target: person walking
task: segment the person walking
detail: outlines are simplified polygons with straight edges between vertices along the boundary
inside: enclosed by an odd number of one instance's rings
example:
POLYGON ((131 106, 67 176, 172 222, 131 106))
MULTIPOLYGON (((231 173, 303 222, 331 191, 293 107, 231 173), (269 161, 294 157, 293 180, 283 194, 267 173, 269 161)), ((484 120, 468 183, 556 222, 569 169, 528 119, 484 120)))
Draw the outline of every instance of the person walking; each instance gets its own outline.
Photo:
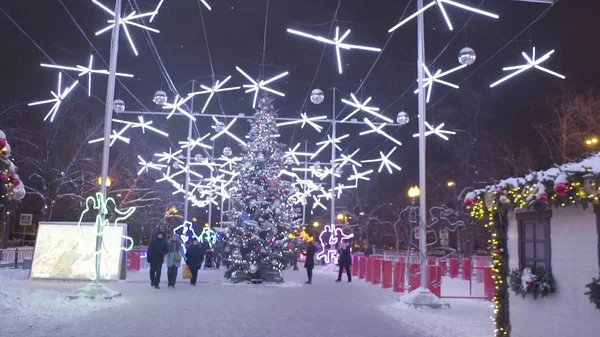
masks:
POLYGON ((198 271, 201 265, 201 248, 197 239, 193 237, 192 243, 187 250, 186 255, 186 263, 192 275, 190 282, 191 286, 195 286, 197 281, 198 271))
POLYGON ((164 233, 158 232, 156 235, 155 239, 153 239, 148 247, 147 254, 147 260, 150 265, 150 274, 151 286, 155 287, 156 289, 160 289, 159 285, 160 283, 162 265, 163 265, 165 256, 169 251, 168 243, 164 238, 164 233))
POLYGON ((180 266, 183 255, 183 248, 179 240, 178 236, 174 234, 169 241, 168 244, 169 249, 168 250, 167 265, 168 269, 167 273, 168 279, 168 286, 174 288, 176 281, 178 269, 180 266))
POLYGON ((352 258, 351 254, 350 247, 347 243, 343 243, 338 251, 339 255, 338 259, 339 269, 338 277, 336 282, 341 282, 342 275, 345 268, 347 276, 349 282, 351 282, 351 274, 350 267, 352 263, 352 258))
POLYGON ((315 246, 311 241, 308 245, 305 255, 306 257, 304 268, 306 268, 308 280, 305 284, 312 284, 312 278, 314 266, 315 265, 314 261, 314 257, 316 250, 315 246))
POLYGON ((221 250, 220 243, 217 241, 214 246, 214 260, 216 268, 217 269, 221 268, 220 267, 221 259, 221 250))

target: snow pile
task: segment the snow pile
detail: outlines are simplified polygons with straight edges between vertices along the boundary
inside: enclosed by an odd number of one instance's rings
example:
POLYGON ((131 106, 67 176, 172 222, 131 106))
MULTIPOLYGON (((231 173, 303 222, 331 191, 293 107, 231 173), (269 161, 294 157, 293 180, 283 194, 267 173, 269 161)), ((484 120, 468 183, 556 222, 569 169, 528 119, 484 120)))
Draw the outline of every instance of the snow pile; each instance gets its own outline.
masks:
POLYGON ((420 309, 416 309, 407 305, 404 301, 408 301, 410 296, 415 296, 414 292, 399 298, 397 302, 389 304, 384 304, 380 308, 383 312, 399 321, 403 324, 411 328, 411 330, 418 332, 420 336, 441 336, 464 337, 488 337, 493 334, 494 328, 493 322, 490 318, 493 312, 492 303, 475 300, 466 300, 450 299, 444 301, 450 304, 451 309, 445 308, 435 310, 426 308, 420 309))
POLYGON ((336 265, 332 263, 324 266, 322 266, 315 268, 315 272, 328 273, 337 273, 339 270, 339 266, 336 265))

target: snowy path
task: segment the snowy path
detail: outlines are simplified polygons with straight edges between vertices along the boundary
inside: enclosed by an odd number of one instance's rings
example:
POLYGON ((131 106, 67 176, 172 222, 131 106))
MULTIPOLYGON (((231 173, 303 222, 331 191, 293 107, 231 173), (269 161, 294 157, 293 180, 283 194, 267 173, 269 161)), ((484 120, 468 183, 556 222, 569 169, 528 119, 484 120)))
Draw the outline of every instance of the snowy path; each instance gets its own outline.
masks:
MULTIPOLYGON (((156 337, 169 336, 183 337, 204 335, 214 337, 244 337, 273 336, 300 337, 315 336, 432 337, 448 335, 470 337, 489 336, 490 330, 486 327, 478 334, 471 331, 463 335, 444 329, 450 319, 455 320, 453 310, 446 313, 430 312, 418 312, 398 308, 398 296, 390 291, 366 284, 361 279, 351 283, 333 283, 336 275, 330 272, 316 271, 312 285, 304 285, 305 275, 304 270, 284 272, 285 283, 281 285, 233 285, 223 282, 221 271, 200 271, 197 287, 192 287, 180 277, 176 289, 167 289, 163 276, 163 288, 159 290, 150 287, 146 272, 128 274, 128 281, 108 284, 112 289, 123 292, 123 299, 76 304, 61 297, 83 285, 70 282, 43 282, 24 279, 24 274, 14 271, 7 277, 5 272, 0 271, 0 336, 19 335, 24 333, 30 337, 46 336, 79 337, 83 335, 99 337, 130 336, 156 337), (33 301, 46 306, 45 311, 29 304, 16 311, 10 310, 2 311, 2 299, 3 285, 5 294, 20 292, 22 302, 33 301), (422 331, 416 324, 421 316, 429 321, 422 331), (436 330, 432 325, 440 317, 443 324, 436 330), (44 293, 52 304, 41 302, 44 293), (40 298, 31 297, 33 293, 40 293, 40 298)), ((473 324, 473 317, 467 317, 467 321, 460 323, 473 324)))

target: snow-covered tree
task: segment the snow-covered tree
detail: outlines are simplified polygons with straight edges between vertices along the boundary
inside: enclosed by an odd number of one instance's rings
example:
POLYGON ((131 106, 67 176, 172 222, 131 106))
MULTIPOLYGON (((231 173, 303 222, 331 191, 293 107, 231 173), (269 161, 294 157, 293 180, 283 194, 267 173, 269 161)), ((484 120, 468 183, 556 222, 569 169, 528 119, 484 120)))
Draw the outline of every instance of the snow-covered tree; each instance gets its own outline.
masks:
POLYGON ((265 96, 260 98, 257 111, 250 121, 251 125, 247 144, 243 146, 242 159, 233 170, 239 174, 232 184, 231 193, 232 206, 229 216, 236 223, 223 233, 223 257, 228 267, 225 277, 239 280, 262 279, 268 281, 281 281, 281 271, 290 259, 296 242, 292 237, 294 215, 293 205, 289 202, 289 198, 296 191, 291 182, 283 180, 279 175, 284 165, 284 147, 278 140, 279 135, 272 97, 265 96))

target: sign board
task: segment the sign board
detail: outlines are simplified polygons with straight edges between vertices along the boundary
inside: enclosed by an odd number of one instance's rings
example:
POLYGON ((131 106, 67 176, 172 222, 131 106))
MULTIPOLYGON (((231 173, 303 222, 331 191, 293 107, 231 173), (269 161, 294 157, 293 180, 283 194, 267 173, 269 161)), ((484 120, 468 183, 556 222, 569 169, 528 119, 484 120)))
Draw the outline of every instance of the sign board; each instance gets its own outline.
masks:
MULTIPOLYGON (((76 222, 46 222, 39 225, 35 246, 30 277, 34 279, 75 280, 89 280, 95 275, 95 249, 96 239, 94 223, 82 223, 80 227, 76 222)), ((118 224, 120 225, 104 229, 103 242, 104 249, 101 254, 100 276, 102 280, 118 281, 126 267, 125 253, 122 249, 124 243, 123 236, 127 234, 127 224, 118 224)))
POLYGON ((21 214, 20 215, 20 225, 23 226, 31 226, 33 222, 33 214, 23 213, 21 214))

